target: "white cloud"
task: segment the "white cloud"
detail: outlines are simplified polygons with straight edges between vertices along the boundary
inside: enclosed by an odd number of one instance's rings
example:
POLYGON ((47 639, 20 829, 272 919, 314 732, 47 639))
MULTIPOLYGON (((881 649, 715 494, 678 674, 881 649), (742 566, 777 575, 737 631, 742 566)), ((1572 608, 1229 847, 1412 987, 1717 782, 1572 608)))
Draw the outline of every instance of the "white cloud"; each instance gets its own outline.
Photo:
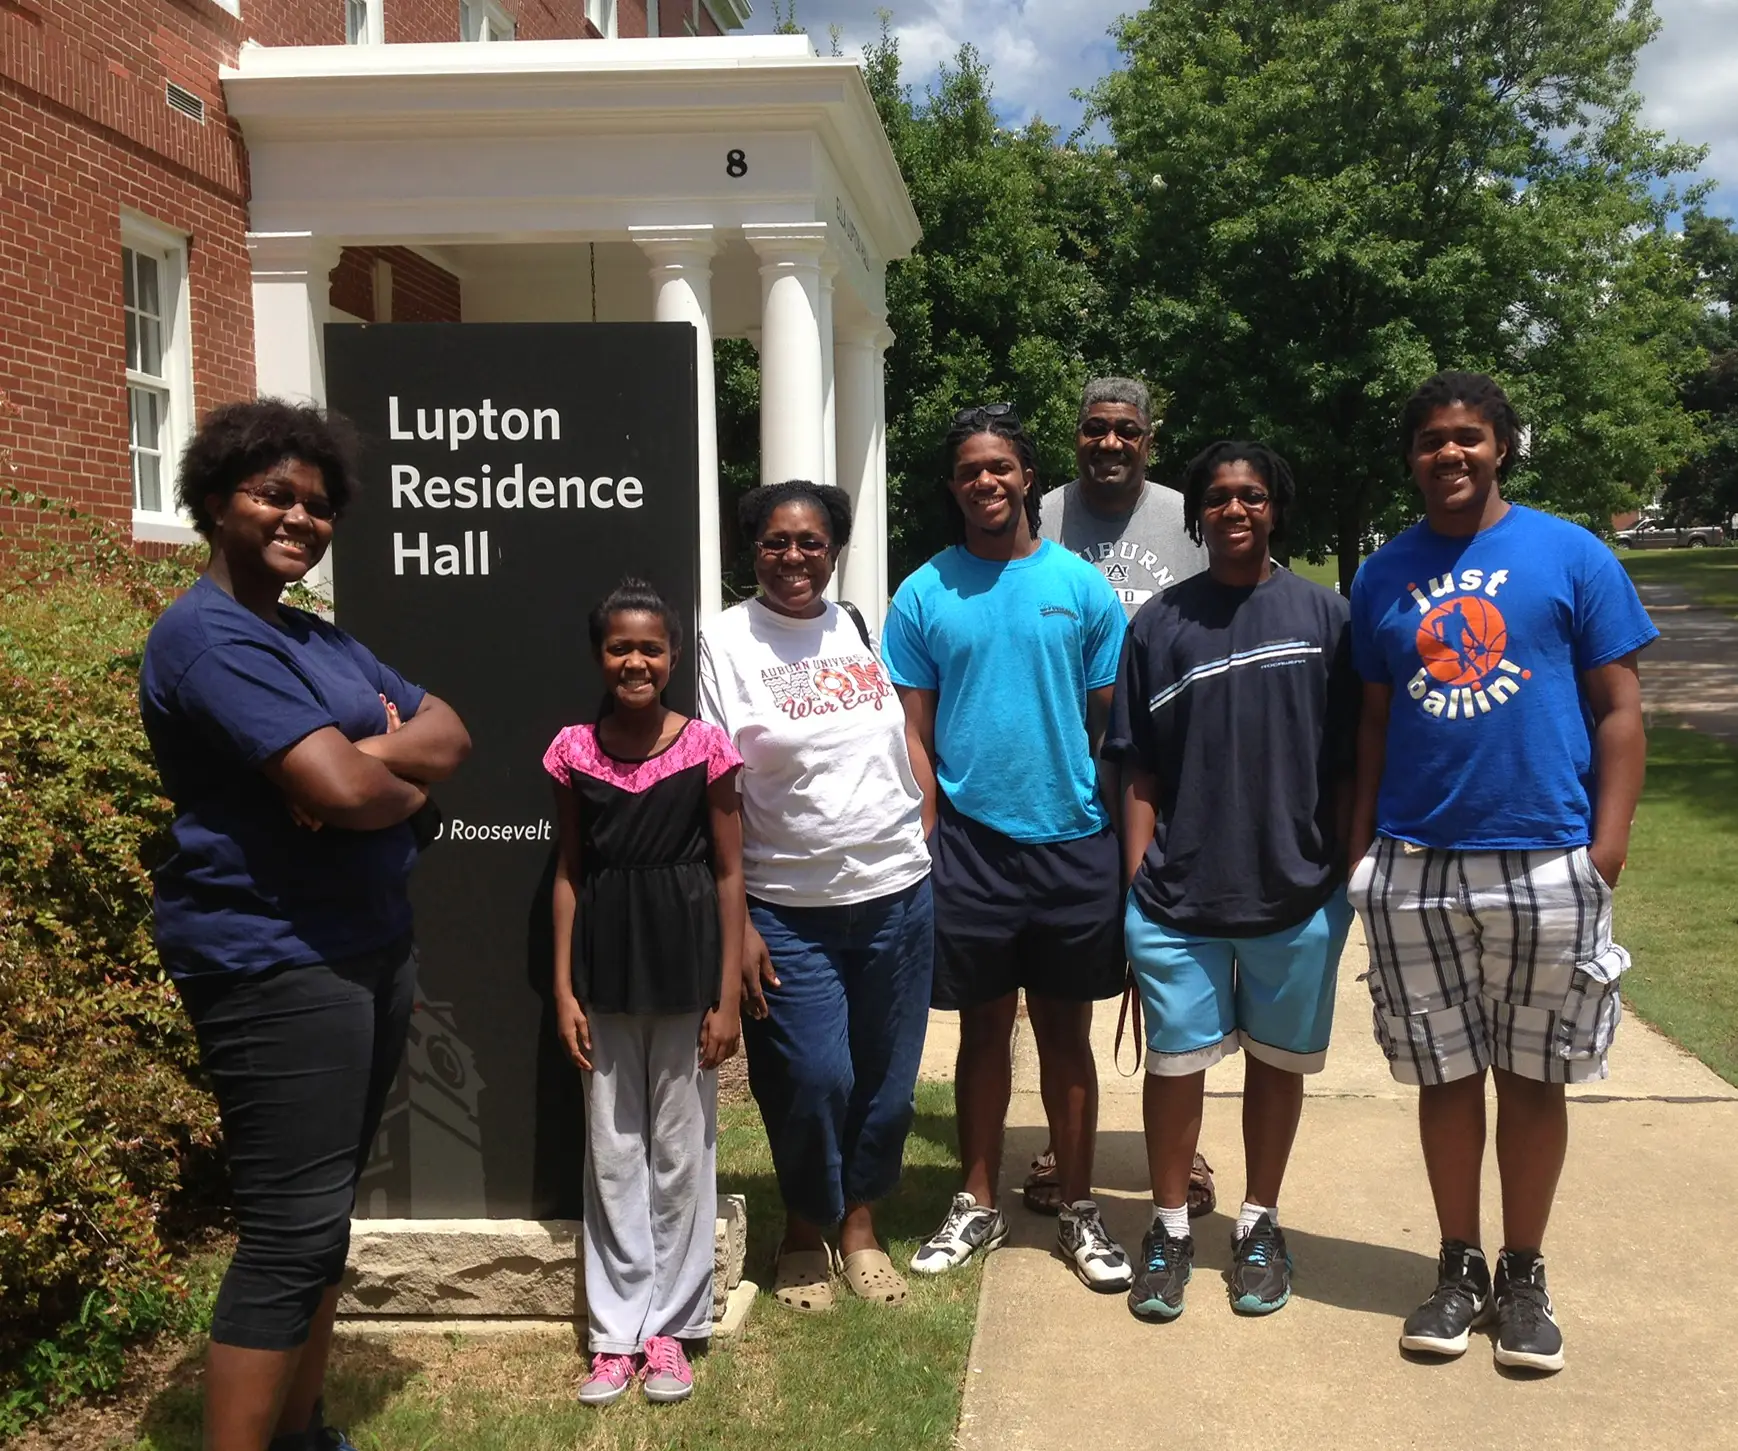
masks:
POLYGON ((1655 11, 1663 23, 1658 37, 1640 56, 1636 84, 1646 98, 1644 115, 1648 124, 1673 138, 1710 146, 1703 172, 1720 183, 1709 208, 1725 215, 1738 215, 1738 0, 1655 0, 1655 11))
MULTIPOLYGON (((1089 87, 1118 62, 1108 31, 1119 15, 1139 7, 1136 0, 886 0, 907 80, 921 88, 969 42, 988 62, 998 108, 1016 125, 1038 114, 1067 130, 1078 122, 1082 109, 1070 92, 1089 87)), ((1738 216, 1738 0, 1654 0, 1662 32, 1640 57, 1636 84, 1646 98, 1645 121, 1672 138, 1711 146, 1704 173, 1721 184, 1710 204, 1715 211, 1738 216)), ((878 34, 877 0, 796 0, 797 17, 823 49, 831 23, 840 26, 842 48, 858 51, 878 34)), ((766 32, 773 26, 773 0, 758 0, 748 29, 766 32)))
MULTIPOLYGON (((905 78, 920 89, 969 42, 987 63, 998 109, 1015 125, 1040 114, 1049 123, 1071 129, 1080 119, 1082 106, 1069 95, 1073 89, 1088 87, 1114 65, 1117 55, 1108 31, 1119 15, 1135 8, 1129 0, 1077 0, 1061 5, 1041 0, 887 0, 892 32, 898 41, 905 78)), ((796 0, 797 19, 823 49, 830 25, 839 25, 842 49, 858 51, 880 32, 874 0, 796 0)), ((748 29, 765 32, 773 26, 772 0, 758 0, 748 29)))

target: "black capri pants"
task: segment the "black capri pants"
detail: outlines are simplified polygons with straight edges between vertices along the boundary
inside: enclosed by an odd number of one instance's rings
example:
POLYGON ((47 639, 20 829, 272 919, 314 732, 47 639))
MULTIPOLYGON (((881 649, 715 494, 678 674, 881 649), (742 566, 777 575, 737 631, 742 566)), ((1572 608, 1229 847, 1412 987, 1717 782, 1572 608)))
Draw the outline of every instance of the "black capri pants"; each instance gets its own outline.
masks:
POLYGON ((215 1343, 260 1350, 290 1350, 304 1344, 324 1290, 342 1280, 356 1187, 403 1053, 415 993, 416 953, 407 939, 392 947, 341 962, 178 982, 220 1110, 239 1234, 237 1250, 218 1293, 211 1331, 215 1343))

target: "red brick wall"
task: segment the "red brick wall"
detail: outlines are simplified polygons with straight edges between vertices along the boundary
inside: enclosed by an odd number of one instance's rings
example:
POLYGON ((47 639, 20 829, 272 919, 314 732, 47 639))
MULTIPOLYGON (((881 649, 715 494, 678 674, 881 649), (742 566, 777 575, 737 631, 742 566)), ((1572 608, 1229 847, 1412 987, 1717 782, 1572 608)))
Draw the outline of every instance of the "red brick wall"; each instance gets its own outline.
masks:
MULTIPOLYGON (((385 37, 388 43, 438 42, 460 40, 459 0, 385 0, 384 21, 385 37)), ((587 36, 583 0, 499 0, 501 7, 514 19, 516 37, 523 40, 582 38, 587 36)))
MULTIPOLYGON (((246 247, 246 160, 238 131, 228 122, 216 84, 217 64, 233 57, 242 33, 236 21, 208 0, 0 0, 0 386, 16 409, 0 419, 0 445, 10 452, 7 482, 28 492, 45 492, 116 521, 131 519, 120 248, 123 207, 187 234, 195 409, 251 395, 254 385, 250 270, 246 247), (204 125, 167 108, 162 87, 171 76, 207 101, 204 125)), ((12 519, 0 509, 0 536, 12 519)))
POLYGON ((515 16, 517 38, 524 40, 590 38, 591 33, 586 23, 584 0, 505 0, 505 8, 515 16))
POLYGON ((703 3, 700 8, 700 17, 699 34, 711 36, 720 35, 724 33, 716 20, 703 3))
POLYGON ((617 0, 617 35, 621 38, 643 38, 647 36, 647 0, 617 0))
POLYGON ((375 260, 384 260, 392 266, 392 320, 407 322, 457 322, 461 320, 461 289, 459 279, 404 246, 345 248, 331 278, 330 304, 366 321, 377 320, 373 291, 375 260))
MULTIPOLYGON (((345 0, 241 0, 243 26, 248 37, 268 46, 345 44, 345 0)), ((387 0, 387 16, 392 11, 392 0, 387 0)), ((209 5, 212 0, 191 0, 209 5)))

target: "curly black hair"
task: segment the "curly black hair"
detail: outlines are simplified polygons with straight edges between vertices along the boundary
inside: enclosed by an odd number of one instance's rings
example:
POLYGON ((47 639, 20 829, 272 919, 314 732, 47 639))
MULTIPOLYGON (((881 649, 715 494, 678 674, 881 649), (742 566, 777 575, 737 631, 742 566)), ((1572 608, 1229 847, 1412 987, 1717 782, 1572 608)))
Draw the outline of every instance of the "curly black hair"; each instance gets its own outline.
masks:
POLYGON ((827 519, 830 542, 835 553, 849 543, 852 527, 852 506, 848 493, 840 488, 799 479, 793 479, 753 488, 739 498, 737 512, 738 524, 744 546, 752 550, 774 511, 786 503, 799 502, 812 505, 827 519))
POLYGON ((275 398, 263 397, 256 400, 226 404, 208 412, 182 455, 176 489, 177 503, 201 534, 210 539, 216 526, 205 500, 214 495, 228 497, 239 485, 289 459, 298 460, 320 471, 326 494, 338 516, 343 513, 357 487, 358 440, 352 425, 341 415, 275 398))
POLYGON ((1284 536, 1289 509, 1295 500, 1295 482, 1290 466, 1282 456, 1259 441, 1219 440, 1201 451, 1187 466, 1182 484, 1185 526, 1190 538, 1199 544, 1202 540, 1201 517, 1203 499, 1220 466, 1244 461, 1264 480, 1271 498, 1272 537, 1278 539, 1284 536))
POLYGON ((1399 454, 1404 465, 1410 470, 1413 444, 1417 433, 1435 409, 1459 403, 1475 411, 1489 424, 1504 453, 1497 470, 1499 480, 1506 479, 1517 460, 1523 424, 1501 386, 1493 378, 1483 373, 1450 370, 1439 372, 1420 384, 1402 408, 1399 433, 1399 454))
POLYGON ((1035 445, 1016 412, 1009 405, 997 405, 994 409, 981 407, 963 410, 955 416, 943 442, 943 482, 958 536, 964 538, 964 516, 949 486, 960 447, 967 439, 980 434, 989 434, 1003 439, 1011 445, 1022 468, 1033 473, 1033 481, 1024 496, 1024 509, 1033 539, 1040 537, 1041 512, 1040 505, 1041 490, 1037 476, 1037 458, 1035 445))
POLYGON ((592 609, 588 618, 589 637, 594 657, 599 656, 612 617, 617 613, 641 612, 661 617, 673 652, 681 648, 683 635, 681 621, 676 611, 648 581, 630 576, 625 578, 592 609))

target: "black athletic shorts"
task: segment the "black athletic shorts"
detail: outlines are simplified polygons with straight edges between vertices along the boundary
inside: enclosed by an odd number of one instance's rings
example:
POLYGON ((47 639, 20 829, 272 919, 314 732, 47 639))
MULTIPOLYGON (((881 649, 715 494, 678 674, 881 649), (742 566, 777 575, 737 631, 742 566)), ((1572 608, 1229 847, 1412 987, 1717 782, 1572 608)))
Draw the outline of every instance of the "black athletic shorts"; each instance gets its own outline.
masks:
POLYGON ((931 846, 935 929, 935 970, 931 1005, 947 1010, 991 1002, 1021 988, 1033 996, 1080 1002, 1110 999, 1122 993, 1126 975, 1120 852, 1116 835, 1108 828, 1085 838, 1042 844, 1019 843, 956 811, 942 794, 931 846))

